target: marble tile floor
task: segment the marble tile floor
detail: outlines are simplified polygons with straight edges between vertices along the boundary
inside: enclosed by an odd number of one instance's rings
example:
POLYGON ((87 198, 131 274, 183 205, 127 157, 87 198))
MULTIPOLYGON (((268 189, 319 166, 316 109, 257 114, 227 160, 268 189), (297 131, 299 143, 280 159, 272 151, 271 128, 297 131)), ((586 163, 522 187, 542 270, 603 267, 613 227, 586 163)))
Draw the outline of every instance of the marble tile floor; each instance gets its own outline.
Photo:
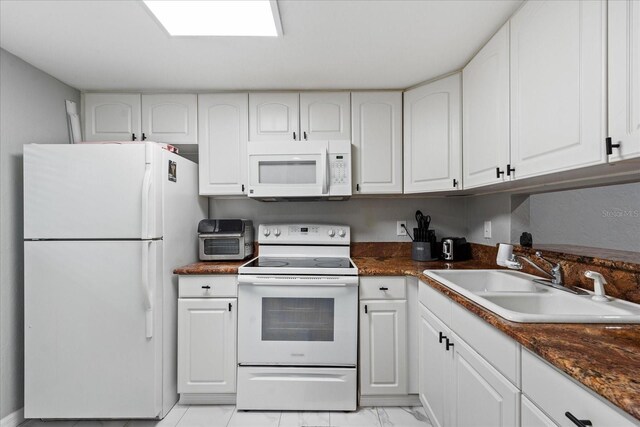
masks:
POLYGON ((354 412, 320 412, 268 411, 264 412, 252 411, 237 411, 234 406, 212 405, 181 405, 177 404, 163 420, 159 421, 138 420, 124 421, 52 421, 30 420, 24 423, 19 427, 329 427, 432 427, 426 414, 422 407, 362 407, 354 412))

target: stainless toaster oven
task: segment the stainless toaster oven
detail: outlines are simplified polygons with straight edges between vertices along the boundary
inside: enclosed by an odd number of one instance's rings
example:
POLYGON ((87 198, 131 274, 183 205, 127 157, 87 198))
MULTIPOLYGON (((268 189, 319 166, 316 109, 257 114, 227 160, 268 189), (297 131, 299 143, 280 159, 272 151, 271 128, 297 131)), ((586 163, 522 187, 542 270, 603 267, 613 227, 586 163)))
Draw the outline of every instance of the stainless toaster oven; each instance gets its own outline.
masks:
POLYGON ((252 256, 254 251, 254 240, 253 225, 251 220, 235 219, 204 219, 198 224, 199 244, 199 258, 203 261, 228 260, 241 260, 252 256))

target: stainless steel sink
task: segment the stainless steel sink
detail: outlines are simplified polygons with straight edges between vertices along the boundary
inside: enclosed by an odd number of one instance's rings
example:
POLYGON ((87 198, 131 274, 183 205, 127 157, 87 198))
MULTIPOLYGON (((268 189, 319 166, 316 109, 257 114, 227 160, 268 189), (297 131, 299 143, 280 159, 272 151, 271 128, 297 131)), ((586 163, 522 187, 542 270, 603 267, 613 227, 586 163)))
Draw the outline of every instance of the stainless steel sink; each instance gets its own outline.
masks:
POLYGON ((525 323, 640 323, 640 305, 617 299, 611 298, 606 302, 600 302, 590 299, 593 294, 589 292, 585 295, 576 295, 534 282, 539 277, 520 272, 497 270, 425 270, 424 274, 430 277, 485 308, 510 321, 525 323))

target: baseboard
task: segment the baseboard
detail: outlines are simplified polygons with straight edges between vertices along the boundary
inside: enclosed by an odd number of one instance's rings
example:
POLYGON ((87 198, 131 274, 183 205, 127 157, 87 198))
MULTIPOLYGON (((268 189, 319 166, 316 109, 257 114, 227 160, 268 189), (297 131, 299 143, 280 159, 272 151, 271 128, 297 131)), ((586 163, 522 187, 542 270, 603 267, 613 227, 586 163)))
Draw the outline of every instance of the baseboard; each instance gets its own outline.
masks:
POLYGON ((410 394, 408 395, 391 395, 369 396, 360 396, 359 402, 359 406, 369 407, 370 406, 421 406, 421 403, 418 394, 410 394))
POLYGON ((0 420, 0 427, 16 427, 25 421, 24 414, 24 408, 22 408, 6 416, 0 420))
POLYGON ((203 404, 226 405, 236 405, 236 394, 234 393, 223 394, 205 393, 181 393, 180 396, 179 404, 203 404))

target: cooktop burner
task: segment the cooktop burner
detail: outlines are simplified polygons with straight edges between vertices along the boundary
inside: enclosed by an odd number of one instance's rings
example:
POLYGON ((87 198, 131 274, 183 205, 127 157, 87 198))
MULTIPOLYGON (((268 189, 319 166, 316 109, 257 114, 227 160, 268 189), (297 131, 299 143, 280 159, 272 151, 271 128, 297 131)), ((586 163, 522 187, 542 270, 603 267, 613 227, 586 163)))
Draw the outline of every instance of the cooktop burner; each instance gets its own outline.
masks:
POLYGON ((309 257, 259 257, 244 266, 246 267, 265 267, 276 268, 280 267, 285 268, 323 268, 327 269, 336 268, 355 268, 349 258, 321 257, 317 257, 313 258, 309 257))

